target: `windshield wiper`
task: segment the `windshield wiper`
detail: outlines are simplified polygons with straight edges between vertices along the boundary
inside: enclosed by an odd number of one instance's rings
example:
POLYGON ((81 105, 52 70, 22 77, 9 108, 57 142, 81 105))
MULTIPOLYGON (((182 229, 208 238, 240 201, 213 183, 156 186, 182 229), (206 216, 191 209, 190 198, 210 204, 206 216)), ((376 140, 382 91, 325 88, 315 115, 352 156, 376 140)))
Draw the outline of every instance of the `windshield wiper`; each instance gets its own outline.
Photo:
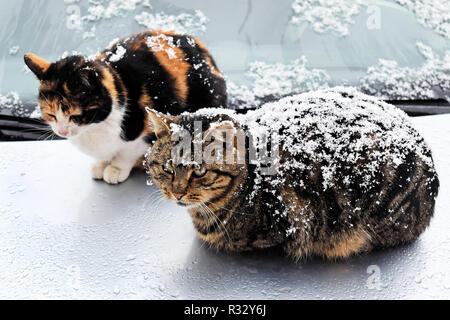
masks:
MULTIPOLYGON (((48 127, 44 120, 31 118, 25 116, 3 115, 0 114, 0 141, 16 141, 47 140, 47 134, 45 133, 48 127)), ((431 100, 386 100, 386 102, 394 105, 406 112, 410 116, 420 116, 441 114, 450 113, 450 103, 443 99, 433 99, 431 100)), ((256 109, 258 107, 239 108, 239 102, 235 105, 230 105, 231 108, 236 109, 236 113, 244 113, 250 110, 256 109)), ((280 97, 269 96, 271 97, 261 98, 261 104, 280 99, 280 97)), ((51 140, 60 140, 60 137, 54 135, 49 138, 51 140)))
POLYGON ((0 141, 19 141, 46 140, 59 140, 60 138, 54 135, 50 135, 49 128, 45 121, 41 119, 35 119, 31 118, 14 116, 10 115, 0 115, 0 141))
POLYGON ((428 100, 386 100, 386 102, 394 105, 406 112, 410 116, 419 116, 441 114, 450 113, 450 103, 444 99, 430 99, 428 100))

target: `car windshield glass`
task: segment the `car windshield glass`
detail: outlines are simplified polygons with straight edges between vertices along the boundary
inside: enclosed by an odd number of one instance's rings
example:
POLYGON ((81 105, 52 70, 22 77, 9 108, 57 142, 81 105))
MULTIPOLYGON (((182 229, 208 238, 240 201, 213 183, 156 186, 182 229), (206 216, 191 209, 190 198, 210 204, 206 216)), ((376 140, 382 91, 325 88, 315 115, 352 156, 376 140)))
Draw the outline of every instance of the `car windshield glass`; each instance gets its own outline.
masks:
POLYGON ((336 85, 349 85, 357 87, 364 92, 389 100, 407 100, 450 99, 450 5, 448 0, 392 0, 388 1, 312 0, 285 0, 281 1, 263 0, 194 1, 172 0, 19 0, 15 1, 2 1, 0 15, 0 114, 39 117, 37 106, 37 90, 39 83, 23 63, 23 54, 32 52, 52 61, 74 53, 93 55, 106 48, 114 39, 122 38, 145 29, 162 29, 197 35, 208 47, 220 68, 227 77, 231 107, 256 106, 267 96, 280 96, 336 85))

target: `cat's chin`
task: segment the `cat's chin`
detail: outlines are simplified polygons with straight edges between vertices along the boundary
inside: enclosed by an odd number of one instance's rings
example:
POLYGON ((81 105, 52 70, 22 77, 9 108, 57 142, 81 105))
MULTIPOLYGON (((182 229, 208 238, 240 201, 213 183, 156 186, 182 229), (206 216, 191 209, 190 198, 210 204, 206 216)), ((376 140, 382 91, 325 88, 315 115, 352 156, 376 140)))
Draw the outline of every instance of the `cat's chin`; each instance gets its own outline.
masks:
POLYGON ((61 138, 65 138, 68 139, 73 138, 77 136, 82 132, 81 130, 77 130, 74 132, 70 132, 70 133, 66 135, 62 135, 60 134, 55 130, 53 130, 53 133, 57 136, 61 138))
POLYGON ((189 203, 181 201, 176 201, 176 204, 181 207, 188 209, 192 209, 200 206, 200 203, 189 203))
POLYGON ((70 134, 65 136, 55 133, 58 137, 68 139, 73 138, 77 136, 77 134, 70 134))
POLYGON ((65 136, 60 135, 56 133, 59 137, 68 139, 75 138, 79 136, 84 132, 87 130, 76 130, 78 131, 69 134, 65 136))

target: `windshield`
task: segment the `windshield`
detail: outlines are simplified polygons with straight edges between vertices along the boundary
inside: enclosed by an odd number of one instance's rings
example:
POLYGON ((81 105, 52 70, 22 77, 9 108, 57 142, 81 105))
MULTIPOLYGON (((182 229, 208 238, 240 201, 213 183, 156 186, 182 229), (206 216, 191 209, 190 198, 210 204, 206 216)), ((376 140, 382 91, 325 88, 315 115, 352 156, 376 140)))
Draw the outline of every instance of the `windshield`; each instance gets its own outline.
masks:
POLYGON ((353 85, 363 91, 389 100, 450 99, 450 4, 448 0, 335 1, 327 0, 236 0, 220 1, 200 0, 194 1, 172 0, 24 0, 10 1, 2 0, 0 15, 0 113, 24 116, 40 116, 36 108, 38 82, 23 64, 23 54, 32 52, 52 61, 74 53, 92 55, 104 49, 115 39, 125 37, 145 29, 164 29, 196 35, 205 43, 212 53, 219 67, 227 77, 231 107, 255 106, 267 96, 280 96, 335 85, 353 85))

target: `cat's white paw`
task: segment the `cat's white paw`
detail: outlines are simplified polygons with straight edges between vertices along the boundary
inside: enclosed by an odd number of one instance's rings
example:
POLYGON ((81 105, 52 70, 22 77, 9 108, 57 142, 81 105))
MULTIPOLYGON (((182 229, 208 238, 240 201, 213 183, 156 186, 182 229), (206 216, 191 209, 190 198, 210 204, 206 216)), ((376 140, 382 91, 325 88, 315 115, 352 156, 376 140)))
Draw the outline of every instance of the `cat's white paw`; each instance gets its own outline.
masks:
POLYGON ((93 164, 91 168, 91 172, 92 178, 97 180, 101 180, 103 179, 104 171, 108 163, 104 161, 98 161, 93 164))
POLYGON ((122 169, 114 166, 112 165, 108 165, 105 169, 103 173, 103 180, 110 184, 117 184, 122 182, 126 180, 129 176, 131 170, 122 169))

